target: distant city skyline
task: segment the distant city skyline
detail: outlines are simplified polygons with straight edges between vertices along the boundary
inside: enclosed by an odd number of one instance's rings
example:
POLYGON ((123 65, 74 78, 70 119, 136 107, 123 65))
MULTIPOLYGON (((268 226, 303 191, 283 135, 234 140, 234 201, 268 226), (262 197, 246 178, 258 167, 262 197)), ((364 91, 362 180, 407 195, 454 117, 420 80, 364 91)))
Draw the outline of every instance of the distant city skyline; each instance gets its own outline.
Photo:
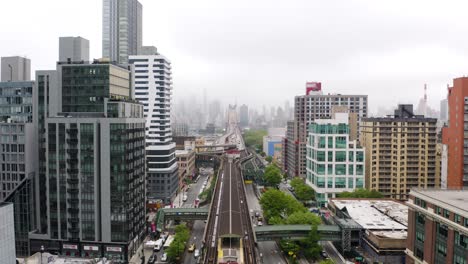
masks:
MULTIPOLYGON (((387 3, 377 3, 373 1, 351 1, 344 3, 326 2, 298 0, 281 4, 265 9, 266 1, 262 0, 251 3, 244 0, 230 3, 203 0, 196 3, 190 1, 160 2, 141 0, 144 10, 143 21, 145 25, 143 45, 156 45, 172 60, 174 67, 174 98, 183 98, 193 94, 203 94, 204 88, 209 98, 217 98, 224 103, 244 104, 257 108, 267 105, 281 105, 287 97, 292 103, 294 96, 303 93, 306 81, 322 81, 324 92, 347 94, 356 93, 369 95, 369 114, 376 113, 379 106, 391 107, 400 103, 416 103, 423 95, 424 83, 428 84, 428 103, 433 109, 439 110, 440 100, 446 98, 447 84, 451 85, 453 79, 468 74, 468 30, 464 25, 464 13, 468 4, 462 1, 450 1, 441 5, 435 2, 412 1, 394 1, 387 3), (232 103, 228 98, 237 98, 232 103)), ((30 17, 35 23, 23 22, 16 23, 14 28, 5 28, 4 37, 11 41, 0 43, 1 56, 21 55, 30 58, 32 70, 54 68, 59 36, 81 36, 90 40, 90 58, 102 58, 102 2, 93 0, 74 2, 47 0, 40 2, 21 0, 5 4, 0 22, 7 25, 16 20, 16 10, 23 10, 24 17, 30 17), (74 21, 67 18, 71 14, 86 14, 86 19, 74 21), (53 6, 61 12, 52 12, 49 6, 53 6), (30 45, 30 39, 35 39, 36 45, 30 45), (45 17, 39 15, 46 12, 51 16, 45 17), (24 5, 30 7, 24 11, 24 5)))

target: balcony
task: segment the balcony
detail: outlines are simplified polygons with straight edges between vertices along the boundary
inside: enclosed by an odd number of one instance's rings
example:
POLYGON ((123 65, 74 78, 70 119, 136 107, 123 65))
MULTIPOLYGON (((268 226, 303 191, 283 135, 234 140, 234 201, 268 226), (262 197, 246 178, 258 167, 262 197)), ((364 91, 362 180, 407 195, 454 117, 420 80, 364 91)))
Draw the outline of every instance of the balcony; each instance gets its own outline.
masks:
POLYGON ((66 129, 66 133, 68 134, 75 135, 78 133, 78 129, 76 128, 69 128, 71 129, 66 129))
POLYGON ((67 178, 67 183, 72 185, 75 184, 75 185, 79 183, 79 179, 77 178, 67 178))
POLYGON ((71 169, 67 169, 67 173, 70 174, 76 174, 77 176, 78 172, 78 169, 76 168, 69 168, 71 169))
POLYGON ((68 203, 73 204, 78 204, 79 203, 79 199, 77 198, 68 198, 67 201, 68 203))
POLYGON ((68 158, 67 161, 69 163, 74 164, 78 163, 78 159, 76 158, 68 158))
POLYGON ((68 213, 73 214, 78 214, 79 213, 79 209, 77 208, 69 208, 67 209, 68 213))
POLYGON ((71 145, 75 145, 78 144, 78 139, 67 139, 67 143, 71 145))
POLYGON ((72 224, 77 224, 79 222, 79 218, 77 217, 75 218, 68 218, 68 222, 72 224))
POLYGON ((67 193, 72 194, 78 194, 79 192, 79 190, 77 189, 73 189, 67 188, 67 193))
POLYGON ((78 154, 78 149, 67 149, 67 153, 71 155, 75 155, 78 154))
POLYGON ((75 234, 79 233, 79 229, 77 228, 68 228, 68 230, 70 233, 74 233, 75 234))

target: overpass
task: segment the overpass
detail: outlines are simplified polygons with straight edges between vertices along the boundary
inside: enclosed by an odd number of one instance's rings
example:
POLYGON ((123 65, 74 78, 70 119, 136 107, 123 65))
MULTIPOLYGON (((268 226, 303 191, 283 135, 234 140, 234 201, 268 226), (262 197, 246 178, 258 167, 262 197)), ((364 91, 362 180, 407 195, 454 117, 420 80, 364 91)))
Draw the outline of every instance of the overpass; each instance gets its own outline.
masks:
MULTIPOLYGON (((296 240, 301 239, 308 236, 311 230, 311 225, 267 225, 265 226, 258 226, 254 228, 254 230, 256 241, 266 241, 284 238, 296 240)), ((208 220, 209 208, 159 208, 156 218, 157 226, 157 231, 162 231, 165 221, 170 220, 188 221, 199 220, 208 220)), ((341 241, 343 233, 341 228, 336 225, 318 225, 317 230, 321 240, 326 241, 341 241)))
MULTIPOLYGON (((266 226, 258 226, 254 228, 254 230, 256 237, 256 241, 267 241, 281 239, 286 239, 297 240, 302 239, 309 236, 311 230, 312 230, 310 225, 268 225, 266 226)), ((321 241, 342 241, 342 232, 340 227, 335 225, 320 225, 316 228, 321 241)))
POLYGON ((161 232, 165 225, 165 221, 170 220, 192 221, 195 220, 205 220, 208 218, 209 210, 208 208, 162 208, 158 210, 156 218, 156 225, 157 231, 161 232))

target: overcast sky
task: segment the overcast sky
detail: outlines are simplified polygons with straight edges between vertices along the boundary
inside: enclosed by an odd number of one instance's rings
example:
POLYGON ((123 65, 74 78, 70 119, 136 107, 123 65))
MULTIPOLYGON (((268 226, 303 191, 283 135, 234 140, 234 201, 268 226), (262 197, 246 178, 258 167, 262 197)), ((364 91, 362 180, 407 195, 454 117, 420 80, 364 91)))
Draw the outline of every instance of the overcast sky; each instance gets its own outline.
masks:
MULTIPOLYGON (((293 100, 294 96, 305 93, 305 81, 321 81, 324 93, 368 94, 371 112, 381 106, 392 107, 399 102, 415 103, 422 97, 424 83, 428 84, 429 104, 438 109, 440 100, 446 96, 446 86, 452 83, 452 79, 468 74, 468 22, 466 14, 468 1, 393 0, 389 1, 364 0, 360 1, 342 0, 290 0, 286 1, 268 0, 165 0, 139 0, 143 5, 143 45, 155 45, 161 53, 173 61, 174 99, 203 94, 203 89, 207 90, 209 99, 219 98, 224 102, 234 102, 257 106, 274 104, 283 105, 285 100, 293 100)), ((101 57, 102 0, 16 0, 1 2, 0 17, 1 33, 0 56, 21 55, 32 59, 32 69, 53 69, 58 56, 58 36, 81 36, 90 40, 92 58, 101 57)))

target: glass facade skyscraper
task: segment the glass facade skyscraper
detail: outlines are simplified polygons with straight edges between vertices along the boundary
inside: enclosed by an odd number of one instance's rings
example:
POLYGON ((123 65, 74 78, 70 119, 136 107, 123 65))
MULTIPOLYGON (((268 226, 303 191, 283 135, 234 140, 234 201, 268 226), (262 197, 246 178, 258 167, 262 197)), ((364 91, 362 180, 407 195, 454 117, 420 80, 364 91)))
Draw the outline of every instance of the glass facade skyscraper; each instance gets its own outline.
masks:
MULTIPOLYGON (((39 195, 45 204, 37 205, 41 214, 40 221, 43 226, 38 232, 30 235, 32 252, 38 252, 43 245, 49 252, 56 252, 64 256, 81 257, 105 257, 117 263, 127 263, 144 239, 145 224, 145 124, 142 105, 131 100, 130 72, 125 68, 104 62, 96 61, 91 64, 58 63, 56 74, 58 85, 39 85, 50 88, 40 93, 38 100, 40 108, 40 142, 44 143, 40 151, 40 166, 44 173, 42 191, 46 195, 39 195), (47 211, 42 217, 43 210, 47 211)), ((38 80, 42 82, 47 79, 47 74, 42 74, 38 80)))
POLYGON ((124 64, 128 62, 128 56, 140 54, 142 43, 142 6, 138 0, 103 0, 103 23, 102 27, 103 31, 102 38, 102 56, 109 59, 113 62, 124 64))

